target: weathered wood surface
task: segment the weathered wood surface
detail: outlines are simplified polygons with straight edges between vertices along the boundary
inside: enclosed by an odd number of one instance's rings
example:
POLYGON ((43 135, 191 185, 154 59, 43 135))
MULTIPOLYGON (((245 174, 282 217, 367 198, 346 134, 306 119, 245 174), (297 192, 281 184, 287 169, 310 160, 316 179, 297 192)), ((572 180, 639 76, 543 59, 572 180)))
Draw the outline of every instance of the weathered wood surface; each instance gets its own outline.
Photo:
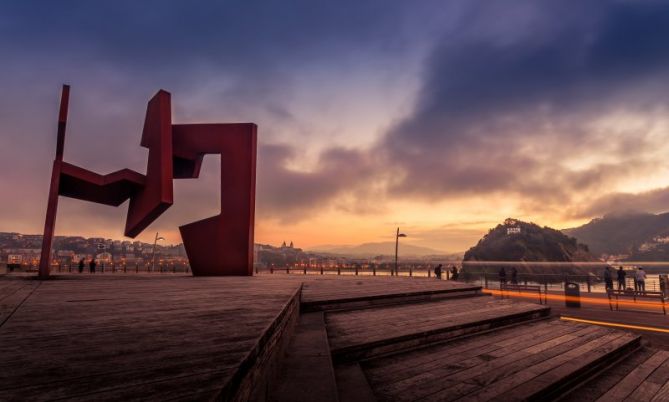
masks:
POLYGON ((201 399, 218 395, 239 368, 256 350, 261 337, 303 283, 305 288, 302 299, 308 301, 349 299, 460 288, 473 287, 451 282, 413 278, 331 277, 288 275, 277 276, 265 275, 249 278, 195 278, 183 275, 64 274, 43 283, 20 275, 0 277, 0 399, 33 400, 63 398, 104 399, 201 399))
MULTIPOLYGON (((304 282, 302 302, 319 302, 337 300, 348 300, 360 298, 368 299, 381 296, 435 292, 459 290, 473 290, 480 289, 480 286, 476 286, 459 282, 441 280, 425 278, 385 277, 327 276, 306 275, 301 277, 304 282)), ((299 274, 290 276, 300 278, 299 274)))
POLYGON ((300 283, 295 281, 268 280, 264 278, 196 278, 181 276, 101 276, 55 278, 41 283, 33 280, 0 279, 0 314, 5 317, 14 312, 0 327, 0 400, 39 400, 63 398, 104 399, 202 399, 219 395, 241 364, 248 364, 249 357, 258 352, 258 343, 290 300, 297 296, 300 283))
POLYGON ((650 400, 664 401, 669 400, 669 351, 655 351, 617 383, 607 392, 598 399, 598 401, 652 401, 650 400))
POLYGON ((521 400, 532 398, 554 388, 562 382, 567 383, 573 375, 600 363, 602 359, 638 345, 639 337, 623 331, 553 320, 531 323, 441 345, 365 362, 363 366, 374 392, 380 400, 388 401, 521 400))
POLYGON ((359 349, 375 347, 382 344, 396 342, 415 337, 424 337, 433 333, 446 332, 490 322, 498 321, 508 323, 508 319, 515 317, 519 320, 525 320, 540 315, 547 315, 550 309, 536 304, 507 300, 498 300, 485 296, 459 299, 447 299, 433 302, 381 307, 373 309, 329 313, 326 315, 330 344, 334 355, 359 349))

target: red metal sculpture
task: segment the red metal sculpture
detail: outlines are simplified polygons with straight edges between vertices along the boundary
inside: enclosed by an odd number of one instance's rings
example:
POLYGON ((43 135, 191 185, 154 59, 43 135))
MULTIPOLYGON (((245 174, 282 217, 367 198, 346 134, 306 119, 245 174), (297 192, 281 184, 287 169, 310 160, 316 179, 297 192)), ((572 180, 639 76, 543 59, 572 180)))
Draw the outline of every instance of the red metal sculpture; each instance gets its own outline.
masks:
POLYGON ((103 175, 63 162, 64 139, 68 112, 69 86, 64 85, 61 98, 56 156, 53 165, 40 263, 39 276, 44 279, 49 276, 51 248, 59 195, 109 205, 117 206, 130 199, 124 235, 134 238, 173 204, 172 179, 198 178, 204 154, 221 154, 221 213, 216 216, 182 226, 180 230, 193 275, 252 275, 254 234, 255 184, 257 127, 252 123, 226 124, 172 124, 170 94, 162 89, 149 101, 140 145, 149 149, 146 175, 127 169, 103 175))

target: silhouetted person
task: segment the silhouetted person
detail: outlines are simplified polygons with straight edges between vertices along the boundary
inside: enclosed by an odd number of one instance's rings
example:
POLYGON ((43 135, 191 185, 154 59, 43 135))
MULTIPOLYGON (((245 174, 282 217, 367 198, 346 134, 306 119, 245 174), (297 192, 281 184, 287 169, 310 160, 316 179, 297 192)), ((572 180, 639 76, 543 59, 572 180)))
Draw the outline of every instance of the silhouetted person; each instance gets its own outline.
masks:
POLYGON ((605 289, 608 291, 609 290, 613 290, 613 283, 612 274, 609 266, 606 266, 604 272, 605 289))
POLYGON ((506 283, 506 272, 504 267, 501 267, 499 271, 499 277, 500 285, 505 285, 506 283))
POLYGON ((84 267, 85 265, 84 258, 81 258, 78 264, 78 269, 80 274, 83 273, 84 267))
POLYGON ((90 261, 89 265, 89 269, 91 274, 93 274, 95 273, 96 265, 97 265, 94 258, 90 261))
POLYGON ((511 272, 511 283, 515 285, 519 284, 517 278, 518 272, 516 267, 512 267, 511 272))
POLYGON ((620 266, 617 272, 618 291, 619 290, 625 290, 626 286, 625 282, 626 272, 624 271, 622 266, 620 266))
POLYGON ((451 279, 453 280, 457 280, 459 276, 458 270, 456 266, 454 264, 451 268, 451 279))
POLYGON ((636 272, 635 278, 636 276, 637 289, 638 291, 645 292, 645 284, 646 274, 644 270, 640 267, 636 272))
POLYGON ((434 268, 434 272, 437 279, 442 279, 442 264, 439 264, 438 266, 434 268))

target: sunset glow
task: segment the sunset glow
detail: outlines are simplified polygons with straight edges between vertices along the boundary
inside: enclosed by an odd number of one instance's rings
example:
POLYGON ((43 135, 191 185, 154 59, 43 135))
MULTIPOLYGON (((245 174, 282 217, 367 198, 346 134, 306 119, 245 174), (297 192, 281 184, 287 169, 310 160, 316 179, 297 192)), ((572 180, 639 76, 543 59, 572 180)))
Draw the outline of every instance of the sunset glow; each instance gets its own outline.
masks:
MULTIPOLYGON (((259 128, 256 222, 256 242, 275 244, 291 240, 299 247, 391 241, 398 225, 409 235, 405 242, 445 252, 462 252, 508 216, 560 229, 579 225, 607 213, 624 210, 665 212, 669 196, 667 63, 664 41, 669 34, 669 7, 655 2, 581 2, 577 5, 553 2, 551 7, 539 7, 533 2, 517 2, 513 7, 479 1, 423 2, 314 6, 307 1, 288 12, 280 2, 257 8, 242 2, 199 10, 168 3, 154 19, 139 18, 147 13, 146 5, 122 1, 112 8, 85 4, 70 8, 45 2, 39 12, 18 2, 0 6, 0 41, 8 56, 2 66, 0 108, 2 150, 0 184, 16 198, 6 198, 0 212, 0 231, 41 233, 44 217, 60 84, 73 85, 65 158, 102 174, 123 168, 145 171, 146 150, 138 147, 146 101, 161 87, 173 93, 173 120, 186 123, 223 121, 254 122, 259 128)), ((157 230, 171 243, 181 242, 177 226, 214 214, 219 204, 217 158, 207 157, 200 179, 175 185, 175 204, 138 238, 149 242, 157 230)), ((55 234, 121 238, 125 210, 63 199, 55 234)))

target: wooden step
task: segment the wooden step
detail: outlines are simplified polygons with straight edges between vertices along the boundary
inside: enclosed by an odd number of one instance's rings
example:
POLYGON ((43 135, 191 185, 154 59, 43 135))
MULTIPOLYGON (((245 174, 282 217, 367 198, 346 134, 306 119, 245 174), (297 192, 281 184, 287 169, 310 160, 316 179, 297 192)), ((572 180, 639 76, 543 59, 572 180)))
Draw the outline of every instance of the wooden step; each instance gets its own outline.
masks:
POLYGON ((669 351, 659 350, 661 351, 654 351, 651 355, 632 370, 620 381, 596 401, 600 402, 609 401, 613 402, 620 401, 665 401, 669 400, 669 351))
POLYGON ((326 321, 334 362, 352 361, 424 345, 464 335, 547 316, 551 310, 547 307, 530 303, 507 300, 496 300, 488 296, 482 296, 459 299, 447 299, 425 303, 418 303, 342 312, 330 312, 326 314, 326 321))
POLYGON ((304 402, 316 400, 326 402, 337 402, 337 386, 329 349, 323 314, 322 312, 301 314, 293 336, 278 369, 279 375, 269 392, 269 400, 279 402, 304 402))
POLYGON ((375 277, 338 277, 331 278, 323 277, 310 278, 304 281, 301 302, 301 312, 346 310, 370 308, 386 305, 431 301, 449 298, 455 298, 481 295, 481 287, 460 282, 421 278, 375 277))
POLYGON ((521 325, 422 349, 366 361, 361 365, 377 398, 381 401, 433 401, 474 400, 479 401, 552 400, 574 387, 574 385, 639 347, 641 337, 627 332, 608 328, 566 322, 555 320, 550 320, 521 325))

